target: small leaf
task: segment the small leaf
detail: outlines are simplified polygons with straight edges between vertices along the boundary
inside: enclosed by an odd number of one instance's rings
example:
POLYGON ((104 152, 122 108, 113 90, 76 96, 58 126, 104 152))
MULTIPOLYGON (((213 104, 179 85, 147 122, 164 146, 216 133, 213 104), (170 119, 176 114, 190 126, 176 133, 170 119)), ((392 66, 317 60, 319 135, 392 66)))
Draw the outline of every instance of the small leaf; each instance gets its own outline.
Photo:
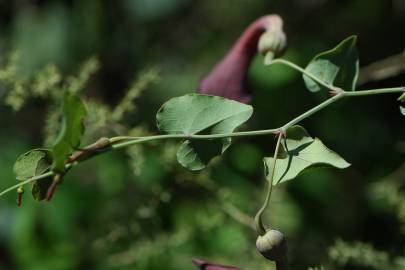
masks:
MULTIPOLYGON (((207 134, 221 134, 233 132, 239 126, 250 118, 254 109, 250 106, 239 102, 216 96, 197 94, 189 94, 180 97, 174 98, 165 103, 159 110, 156 117, 157 121, 157 125, 160 130, 172 134, 177 134, 192 135, 200 133, 207 134)), ((230 146, 232 140, 228 139, 215 140, 202 142, 193 142, 186 140, 180 147, 177 154, 178 162, 190 170, 202 170, 213 157, 222 153, 230 146)))
MULTIPOLYGON (((345 168, 351 165, 337 154, 329 149, 317 138, 314 139, 308 135, 304 128, 297 126, 293 126, 287 130, 287 136, 282 145, 282 150, 277 159, 273 181, 273 185, 293 179, 305 170, 316 165, 329 165, 338 168, 345 168)), ((267 180, 270 181, 274 159, 272 158, 264 158, 267 180)))
POLYGON ((47 177, 49 178, 42 179, 34 182, 32 188, 32 194, 35 200, 36 199, 38 201, 44 200, 46 198, 47 194, 47 192, 53 181, 52 177, 47 177))
MULTIPOLYGON (((305 70, 326 83, 343 89, 347 91, 354 91, 355 89, 359 71, 359 66, 358 53, 356 47, 357 36, 351 36, 343 41, 334 48, 328 51, 320 53, 314 57, 305 69, 305 70)), ((317 83, 307 76, 303 75, 303 78, 307 88, 311 91, 314 92, 321 90, 321 86, 317 83)))
POLYGON ((401 114, 405 116, 405 107, 400 106, 400 110, 401 114))
POLYGON ((205 168, 208 163, 212 158, 221 154, 222 144, 221 140, 209 141, 195 141, 185 140, 181 145, 178 150, 177 155, 178 162, 185 167, 191 170, 200 170, 205 168))
POLYGON ((83 119, 86 115, 86 111, 85 106, 81 99, 75 95, 66 92, 64 96, 63 103, 63 113, 62 126, 55 144, 53 148, 53 160, 52 169, 56 171, 60 172, 64 171, 66 161, 68 157, 73 151, 76 148, 80 145, 80 141, 84 131, 83 119))
POLYGON ((33 149, 19 156, 14 165, 13 170, 16 175, 16 179, 22 181, 44 173, 49 170, 52 162, 51 159, 51 151, 47 149, 33 149))
MULTIPOLYGON (((46 149, 33 149, 22 155, 18 158, 14 165, 13 169, 16 175, 17 180, 26 180, 35 176, 43 174, 48 171, 51 167, 52 161, 52 154, 50 150, 46 149)), ((44 199, 48 188, 52 182, 52 177, 47 177, 49 178, 38 180, 33 182, 32 193, 35 199, 39 201, 44 199)))

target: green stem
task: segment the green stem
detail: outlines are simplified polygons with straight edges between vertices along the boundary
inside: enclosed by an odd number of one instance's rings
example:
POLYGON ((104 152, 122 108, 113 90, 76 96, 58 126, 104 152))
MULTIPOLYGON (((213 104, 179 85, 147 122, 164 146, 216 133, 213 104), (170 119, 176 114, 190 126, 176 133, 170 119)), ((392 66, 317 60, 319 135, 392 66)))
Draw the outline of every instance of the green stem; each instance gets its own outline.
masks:
POLYGON ((382 94, 397 93, 401 93, 405 92, 405 87, 395 87, 393 88, 383 88, 379 89, 361 90, 348 92, 344 92, 343 95, 348 97, 361 96, 377 95, 382 94))
POLYGON ((366 96, 373 95, 385 94, 396 93, 402 93, 405 91, 404 87, 396 87, 394 88, 384 88, 380 89, 362 90, 354 92, 350 92, 342 91, 330 98, 300 115, 287 123, 281 128, 286 131, 291 126, 296 124, 328 106, 340 99, 346 97, 366 96))
POLYGON ((331 90, 335 90, 338 89, 338 88, 323 81, 299 66, 289 61, 284 59, 279 58, 274 60, 268 65, 277 64, 282 64, 290 67, 300 72, 318 83, 327 88, 331 90))
POLYGON ((278 136, 278 138, 275 149, 274 156, 273 160, 274 160, 271 173, 270 178, 266 179, 268 180, 268 188, 265 200, 262 206, 257 213, 254 219, 254 220, 256 227, 257 232, 259 235, 263 235, 267 232, 263 224, 262 217, 263 214, 269 203, 271 196, 272 191, 274 174, 276 166, 277 157, 278 157, 279 148, 281 141, 282 136, 283 138, 283 134, 281 131, 278 136))
POLYGON ((267 129, 265 130, 248 131, 231 133, 217 134, 200 135, 194 134, 189 135, 181 134, 172 134, 160 135, 144 137, 125 137, 123 136, 110 138, 110 142, 114 143, 110 146, 114 149, 118 149, 136 144, 154 140, 173 139, 187 139, 206 140, 210 140, 226 138, 256 136, 274 134, 280 129, 267 129))
MULTIPOLYGON (((19 188, 27 184, 40 180, 45 179, 49 177, 54 176, 56 173, 52 171, 50 171, 43 174, 32 177, 26 180, 20 182, 0 192, 0 197, 9 192, 19 188)), ((70 163, 66 164, 65 169, 66 170, 68 170, 73 167, 80 163, 78 162, 72 162, 74 163, 70 163)))
POLYGON ((282 128, 282 129, 286 131, 288 128, 300 122, 310 116, 326 107, 335 102, 344 96, 343 92, 340 93, 328 99, 316 106, 302 114, 285 124, 282 128))
MULTIPOLYGON (((286 131, 289 127, 298 123, 315 113, 344 97, 350 97, 374 95, 394 93, 405 93, 405 87, 396 87, 394 88, 388 88, 364 90, 352 92, 340 91, 334 96, 328 99, 290 121, 280 128, 272 129, 239 132, 220 134, 196 135, 192 134, 188 135, 182 134, 173 134, 159 135, 144 137, 138 137, 122 136, 114 137, 109 139, 112 144, 110 149, 119 149, 136 144, 154 140, 171 139, 185 139, 208 140, 235 137, 241 137, 256 136, 274 134, 281 130, 286 131)), ((28 179, 6 189, 0 193, 1 196, 22 186, 28 183, 47 178, 55 174, 52 172, 48 172, 28 179)), ((282 63, 295 69, 310 77, 319 83, 332 90, 336 90, 336 88, 326 84, 312 75, 308 73, 303 69, 296 65, 286 60, 280 59, 276 59, 271 63, 282 63)), ((72 167, 79 163, 77 160, 76 162, 67 164, 66 168, 72 167)))
POLYGON ((56 173, 53 172, 52 171, 45 173, 41 175, 36 176, 20 182, 19 183, 8 188, 4 190, 0 193, 0 197, 1 196, 9 192, 19 188, 20 187, 24 186, 26 184, 39 180, 52 176, 56 173))

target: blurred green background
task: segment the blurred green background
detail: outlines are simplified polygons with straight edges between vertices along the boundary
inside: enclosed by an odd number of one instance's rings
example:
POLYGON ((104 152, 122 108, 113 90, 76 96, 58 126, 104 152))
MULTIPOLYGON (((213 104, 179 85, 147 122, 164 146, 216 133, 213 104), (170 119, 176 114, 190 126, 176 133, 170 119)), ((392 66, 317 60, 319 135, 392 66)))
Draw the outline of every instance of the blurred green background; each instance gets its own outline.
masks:
MULTIPOLYGON (((108 1, 86 0, 0 0, 0 85, 0 189, 16 184, 11 168, 18 155, 32 148, 51 144, 57 125, 61 89, 53 84, 48 88, 35 85, 39 70, 51 67, 45 80, 63 75, 69 83, 75 80, 68 76, 82 74, 76 79, 90 111, 86 141, 91 142, 104 135, 157 133, 154 121, 155 112, 167 98, 195 91, 198 81, 226 52, 247 25, 264 14, 277 13, 284 17, 289 46, 285 58, 304 66, 316 53, 330 48, 349 35, 358 34, 361 66, 401 53, 405 46, 405 2, 401 0, 292 0, 288 1, 254 0, 124 0, 108 1), (124 113, 119 113, 116 108, 124 108, 124 113)), ((273 269, 255 250, 256 233, 246 224, 260 206, 264 197, 265 184, 261 158, 273 153, 274 137, 239 138, 224 155, 210 164, 209 169, 199 173, 186 172, 175 160, 177 142, 159 142, 102 155, 74 169, 59 188, 51 202, 34 202, 27 188, 22 207, 17 209, 14 193, 0 198, 0 269, 60 270, 69 269, 194 269, 189 258, 198 257, 247 269, 273 269)), ((312 136, 319 137, 353 165, 347 170, 326 169, 314 170, 275 188, 267 221, 287 236, 292 270, 324 265, 326 269, 405 269, 405 125, 393 95, 344 100, 302 122, 312 136)), ((320 102, 327 95, 308 93, 299 74, 285 67, 264 68, 261 56, 256 56, 249 72, 249 86, 254 91, 253 102, 255 112, 248 129, 264 129, 277 127, 320 102)), ((404 85, 404 74, 360 85, 364 89, 404 85)))

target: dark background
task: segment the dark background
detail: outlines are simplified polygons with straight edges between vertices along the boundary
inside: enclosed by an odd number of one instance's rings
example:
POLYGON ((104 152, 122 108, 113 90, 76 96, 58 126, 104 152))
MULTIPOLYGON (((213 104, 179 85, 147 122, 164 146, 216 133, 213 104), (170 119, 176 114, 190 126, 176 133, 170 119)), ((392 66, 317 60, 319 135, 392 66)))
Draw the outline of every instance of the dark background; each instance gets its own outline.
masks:
MULTIPOLYGON (((60 187, 51 203, 35 202, 27 191, 22 208, 15 207, 15 195, 10 193, 0 198, 0 269, 193 269, 189 259, 194 256, 247 269, 271 269, 272 265, 264 260, 255 250, 255 232, 232 217, 245 213, 252 218, 264 199, 265 181, 262 176, 262 157, 272 155, 274 142, 272 136, 238 139, 222 158, 214 161, 204 173, 189 173, 175 162, 176 142, 150 144, 134 150, 137 154, 129 156, 126 151, 119 151, 101 156, 76 168, 60 187)), ((123 122, 127 128, 137 127, 152 134, 157 133, 154 121, 155 112, 167 98, 195 91, 198 80, 223 56, 246 26, 260 16, 276 12, 284 18, 289 47, 285 57, 303 67, 317 53, 332 47, 349 35, 357 34, 361 66, 401 53, 405 44, 405 2, 401 0, 302 0, 279 1, 249 0, 150 0, 12 1, 0 0, 0 64, 5 66, 10 52, 17 51, 20 56, 18 67, 20 77, 30 78, 46 64, 53 63, 66 75, 77 73, 81 63, 92 56, 97 56, 102 66, 88 83, 82 93, 87 100, 95 100, 112 109, 118 104, 134 80, 151 66, 160 69, 160 82, 150 84, 135 101, 138 110, 126 114, 123 122)), ((394 269, 390 262, 399 266, 405 251, 404 145, 404 118, 399 112, 395 94, 342 100, 301 123, 312 134, 353 164, 348 170, 326 169, 314 170, 275 188, 267 220, 287 236, 292 269, 306 269, 310 266, 324 265, 328 269, 394 269), (329 250, 341 238, 347 246, 338 248, 338 257, 329 250), (367 243, 376 249, 355 245, 356 241, 367 243)), ((264 68, 261 56, 256 56, 249 72, 249 84, 254 93, 252 104, 256 112, 248 124, 249 129, 265 129, 279 126, 322 101, 326 94, 312 94, 306 90, 299 73, 284 67, 264 68)), ((15 183, 12 166, 19 154, 44 144, 44 120, 52 109, 47 99, 31 97, 18 112, 5 104, 0 104, 0 188, 5 188, 15 183)), ((396 75, 389 78, 359 85, 360 90, 404 85, 404 75, 396 75)), ((4 102, 8 88, 2 85, 0 96, 4 102)))

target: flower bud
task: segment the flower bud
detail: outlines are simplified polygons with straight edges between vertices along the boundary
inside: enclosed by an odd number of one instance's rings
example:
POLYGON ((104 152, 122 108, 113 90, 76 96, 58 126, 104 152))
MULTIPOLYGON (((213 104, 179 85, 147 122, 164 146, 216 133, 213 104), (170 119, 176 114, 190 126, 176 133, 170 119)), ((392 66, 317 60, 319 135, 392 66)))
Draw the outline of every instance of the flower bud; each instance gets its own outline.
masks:
POLYGON ((276 230, 267 230, 265 234, 258 237, 256 241, 256 247, 259 252, 266 258, 271 261, 275 261, 277 262, 282 261, 286 258, 287 248, 286 241, 284 235, 280 232, 276 230))
POLYGON ((265 55, 265 63, 269 63, 273 59, 282 55, 286 48, 287 44, 287 39, 285 34, 283 30, 283 23, 281 18, 277 16, 272 16, 272 22, 268 30, 262 34, 259 39, 258 46, 258 51, 264 55, 265 55))

